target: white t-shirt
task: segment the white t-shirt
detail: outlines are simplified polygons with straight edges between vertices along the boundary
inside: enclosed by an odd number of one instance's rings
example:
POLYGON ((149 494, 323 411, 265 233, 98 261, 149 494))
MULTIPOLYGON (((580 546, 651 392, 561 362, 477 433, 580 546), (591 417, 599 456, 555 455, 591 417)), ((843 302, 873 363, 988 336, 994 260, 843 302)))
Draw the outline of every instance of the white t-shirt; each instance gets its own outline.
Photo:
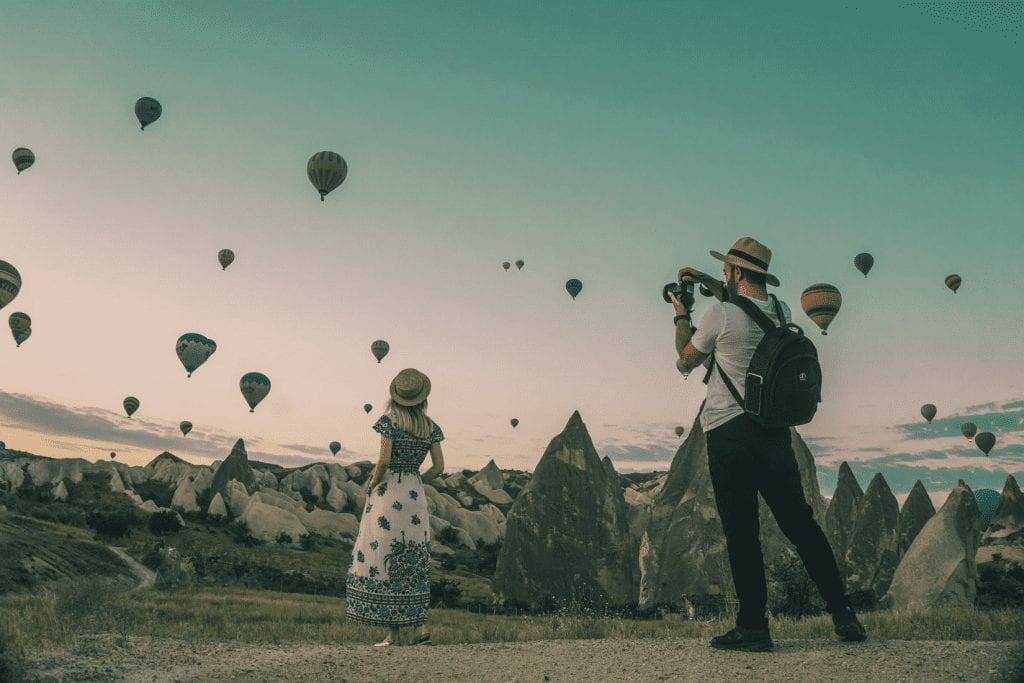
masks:
MULTIPOLYGON (((698 351, 707 354, 714 352, 715 364, 721 366, 742 398, 745 394, 745 376, 755 349, 765 334, 752 318, 735 304, 714 301, 702 317, 691 342, 698 351)), ((715 367, 709 380, 705 405, 699 419, 704 433, 745 412, 733 396, 715 367)), ((764 301, 746 297, 753 302, 777 325, 778 321, 770 298, 764 301)), ((788 323, 792 321, 790 310, 785 302, 779 301, 788 323)))

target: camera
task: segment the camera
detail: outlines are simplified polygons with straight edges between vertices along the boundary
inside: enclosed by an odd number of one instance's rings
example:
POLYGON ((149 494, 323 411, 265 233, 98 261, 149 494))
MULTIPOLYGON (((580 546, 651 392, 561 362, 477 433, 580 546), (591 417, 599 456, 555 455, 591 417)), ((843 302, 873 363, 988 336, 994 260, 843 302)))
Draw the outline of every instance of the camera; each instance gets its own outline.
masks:
POLYGON ((670 293, 674 294, 683 304, 688 310, 692 310, 694 303, 694 282, 673 282, 663 286, 663 298, 666 303, 672 303, 670 293))

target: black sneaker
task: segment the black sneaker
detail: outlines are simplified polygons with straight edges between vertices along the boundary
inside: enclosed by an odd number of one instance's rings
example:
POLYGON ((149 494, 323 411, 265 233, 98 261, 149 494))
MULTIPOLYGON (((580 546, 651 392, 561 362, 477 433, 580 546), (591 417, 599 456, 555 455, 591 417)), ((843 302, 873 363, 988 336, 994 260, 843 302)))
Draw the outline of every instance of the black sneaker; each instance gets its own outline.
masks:
POLYGON ((865 641, 866 637, 866 632, 863 626, 859 621, 852 607, 846 606, 841 610, 832 614, 832 619, 835 633, 844 641, 853 642, 865 641))
POLYGON ((737 626, 725 634, 712 638, 710 642, 711 648, 757 652, 769 651, 774 647, 767 629, 753 629, 737 626))

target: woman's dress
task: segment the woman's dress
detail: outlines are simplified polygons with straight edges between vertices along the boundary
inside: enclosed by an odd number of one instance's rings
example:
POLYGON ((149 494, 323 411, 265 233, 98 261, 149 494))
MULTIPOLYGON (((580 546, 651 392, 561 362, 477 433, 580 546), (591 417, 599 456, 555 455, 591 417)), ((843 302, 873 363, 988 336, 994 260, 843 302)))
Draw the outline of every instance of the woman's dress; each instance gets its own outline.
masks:
POLYGON ((384 479, 368 494, 346 582, 347 616, 354 621, 377 626, 413 626, 426 623, 430 592, 431 542, 428 506, 419 470, 432 444, 444 439, 441 429, 434 423, 428 439, 420 439, 398 428, 388 415, 383 415, 372 428, 392 441, 391 457, 384 479))

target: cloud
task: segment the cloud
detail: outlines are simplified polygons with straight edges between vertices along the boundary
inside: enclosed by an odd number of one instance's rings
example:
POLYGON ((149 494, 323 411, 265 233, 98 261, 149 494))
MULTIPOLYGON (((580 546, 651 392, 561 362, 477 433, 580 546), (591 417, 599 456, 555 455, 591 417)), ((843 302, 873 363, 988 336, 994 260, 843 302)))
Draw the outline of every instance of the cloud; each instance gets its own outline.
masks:
POLYGON ((606 446, 597 449, 601 457, 607 456, 615 463, 622 461, 630 461, 640 463, 671 463, 677 449, 671 449, 655 443, 642 446, 606 446))

